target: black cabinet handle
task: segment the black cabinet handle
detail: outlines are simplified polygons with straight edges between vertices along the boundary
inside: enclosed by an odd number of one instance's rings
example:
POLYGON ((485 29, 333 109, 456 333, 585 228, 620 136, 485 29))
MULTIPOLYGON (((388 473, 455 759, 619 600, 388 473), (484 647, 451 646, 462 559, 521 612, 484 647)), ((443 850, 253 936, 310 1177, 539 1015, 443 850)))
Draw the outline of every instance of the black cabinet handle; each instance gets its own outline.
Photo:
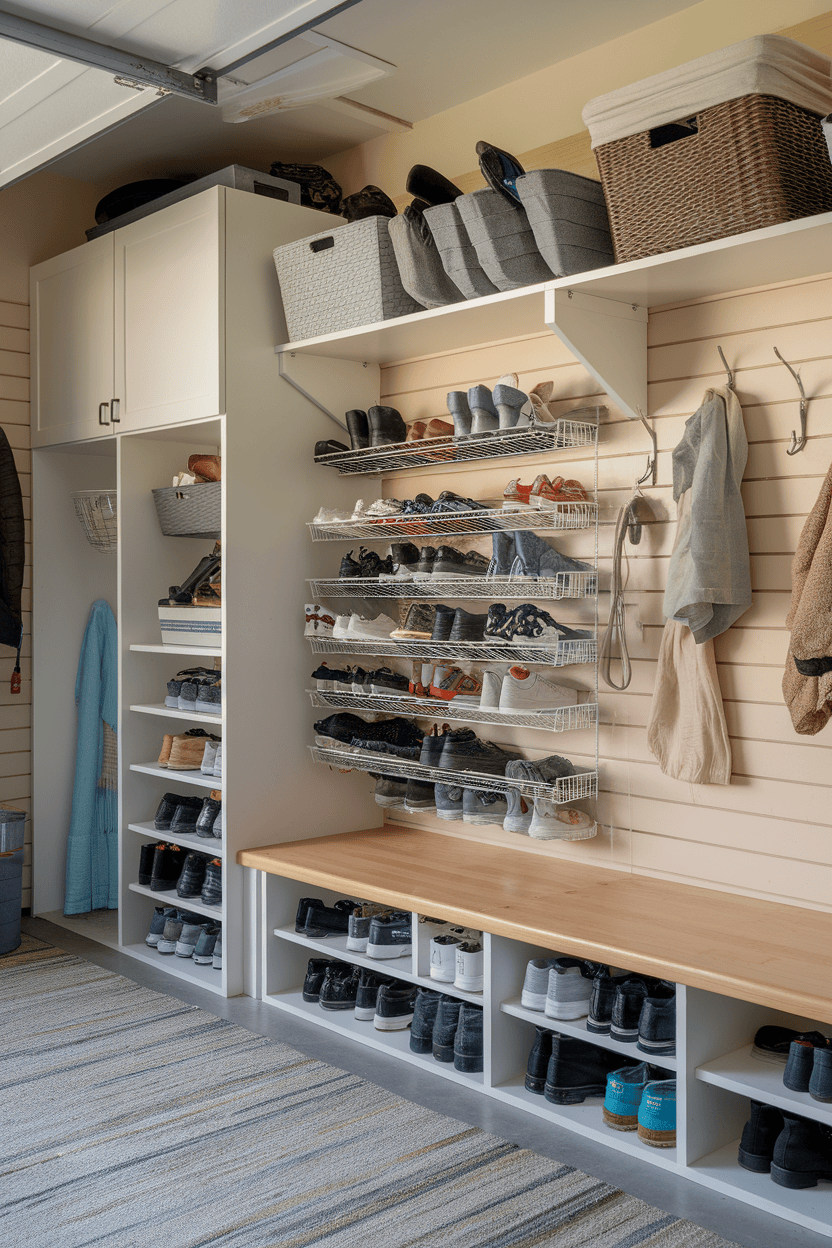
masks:
POLYGON ((99 425, 106 426, 110 426, 110 420, 103 417, 103 413, 109 411, 110 405, 106 402, 99 403, 99 414, 98 412, 99 425))
POLYGON ((112 423, 120 423, 120 399, 116 398, 113 398, 110 403, 111 411, 111 417, 112 423))

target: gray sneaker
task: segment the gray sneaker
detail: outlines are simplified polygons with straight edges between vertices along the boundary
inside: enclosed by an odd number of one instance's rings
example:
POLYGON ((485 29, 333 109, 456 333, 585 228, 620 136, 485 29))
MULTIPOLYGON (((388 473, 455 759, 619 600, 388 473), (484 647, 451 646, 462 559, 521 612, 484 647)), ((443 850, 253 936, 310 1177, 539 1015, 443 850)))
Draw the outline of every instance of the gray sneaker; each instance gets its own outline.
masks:
POLYGON ((212 684, 202 683, 198 686, 194 708, 196 712, 222 715, 222 702, 221 683, 218 681, 212 684))
POLYGON ((547 1017, 558 1019, 577 1019, 588 1015, 594 975, 598 969, 597 965, 583 960, 570 957, 562 957, 555 960, 549 972, 549 979, 545 1007, 545 1013, 547 1017))
MULTIPOLYGON (((507 807, 503 825, 504 831, 528 835, 534 811, 534 804, 531 798, 524 798, 517 790, 509 790, 506 794, 507 807)), ((507 769, 508 774, 508 767, 515 764, 508 764, 507 769)))
POLYGON ((470 728, 450 731, 445 737, 445 742, 438 765, 440 769, 447 770, 504 776, 507 764, 520 758, 517 753, 504 750, 490 742, 479 740, 470 728))
POLYGON ((149 930, 144 942, 151 947, 156 948, 164 932, 165 925, 168 919, 173 918, 177 915, 176 908, 155 907, 149 930))
POLYGON ((203 920, 197 915, 184 910, 172 909, 168 918, 166 919, 163 932, 158 941, 156 947, 159 954, 170 955, 174 954, 185 923, 200 925, 203 920))
POLYGON ((463 817, 464 790, 460 786, 440 784, 438 783, 434 785, 435 795, 436 814, 438 818, 447 821, 461 821, 463 817))
POLYGON ((530 960, 527 965, 521 996, 521 1004, 524 1008, 536 1011, 543 1012, 545 1008, 549 982, 549 971, 560 955, 554 954, 550 957, 530 960))
POLYGON ((183 922, 180 933, 175 945, 175 953, 177 957, 188 958, 192 957, 199 938, 202 934, 205 924, 204 920, 200 918, 198 922, 188 921, 183 922))
POLYGON ((205 923, 193 951, 193 963, 200 965, 213 965, 213 957, 216 944, 221 932, 221 925, 205 923))
POLYGON ((465 789, 463 800, 463 821, 468 824, 483 825, 489 825, 494 824, 502 826, 507 812, 506 794, 491 792, 474 789, 465 789))
POLYGON ((592 565, 564 555, 535 533, 530 531, 519 530, 514 533, 516 556, 522 567, 522 574, 531 577, 552 578, 563 572, 584 571, 593 571, 592 565))
POLYGON ((220 932, 217 937, 214 947, 212 958, 212 964, 214 969, 222 969, 223 962, 222 959, 222 933, 220 932))

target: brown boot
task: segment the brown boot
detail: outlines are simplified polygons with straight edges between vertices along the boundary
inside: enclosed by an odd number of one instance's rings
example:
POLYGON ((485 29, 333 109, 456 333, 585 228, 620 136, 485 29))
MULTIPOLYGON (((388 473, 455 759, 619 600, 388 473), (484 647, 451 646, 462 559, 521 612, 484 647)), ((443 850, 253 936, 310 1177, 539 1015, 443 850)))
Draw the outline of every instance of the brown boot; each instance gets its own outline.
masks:
POLYGON ((174 736, 167 765, 170 770, 199 770, 201 765, 207 740, 217 741, 221 739, 200 729, 193 729, 185 733, 174 736))

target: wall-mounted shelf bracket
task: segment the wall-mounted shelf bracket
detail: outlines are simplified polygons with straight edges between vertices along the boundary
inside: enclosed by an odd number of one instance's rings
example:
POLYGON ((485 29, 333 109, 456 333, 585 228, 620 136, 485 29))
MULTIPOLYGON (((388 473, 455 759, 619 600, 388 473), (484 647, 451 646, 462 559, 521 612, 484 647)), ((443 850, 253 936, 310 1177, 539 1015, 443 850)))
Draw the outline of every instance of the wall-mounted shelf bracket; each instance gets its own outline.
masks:
POLYGON ((353 409, 364 410, 378 404, 380 391, 380 370, 378 365, 328 357, 308 355, 288 349, 277 352, 280 376, 302 394, 316 407, 336 423, 341 431, 345 431, 344 412, 353 409))
POLYGON ((619 408, 631 419, 643 419, 638 410, 647 411, 647 330, 648 312, 646 307, 561 288, 545 290, 545 321, 548 328, 557 335, 597 381, 619 408))

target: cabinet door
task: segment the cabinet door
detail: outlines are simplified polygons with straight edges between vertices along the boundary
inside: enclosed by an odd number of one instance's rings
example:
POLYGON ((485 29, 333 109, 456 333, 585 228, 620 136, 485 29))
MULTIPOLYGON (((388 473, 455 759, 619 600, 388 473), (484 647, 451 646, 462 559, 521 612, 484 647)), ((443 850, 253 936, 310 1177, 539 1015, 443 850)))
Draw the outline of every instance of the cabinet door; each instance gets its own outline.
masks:
POLYGON ((34 447, 93 438, 111 433, 109 404, 114 394, 113 329, 113 235, 107 235, 30 269, 30 296, 32 339, 31 410, 32 440, 34 447))
POLYGON ((213 188, 115 232, 115 395, 120 401, 117 429, 128 430, 166 426, 224 412, 224 188, 213 188))

